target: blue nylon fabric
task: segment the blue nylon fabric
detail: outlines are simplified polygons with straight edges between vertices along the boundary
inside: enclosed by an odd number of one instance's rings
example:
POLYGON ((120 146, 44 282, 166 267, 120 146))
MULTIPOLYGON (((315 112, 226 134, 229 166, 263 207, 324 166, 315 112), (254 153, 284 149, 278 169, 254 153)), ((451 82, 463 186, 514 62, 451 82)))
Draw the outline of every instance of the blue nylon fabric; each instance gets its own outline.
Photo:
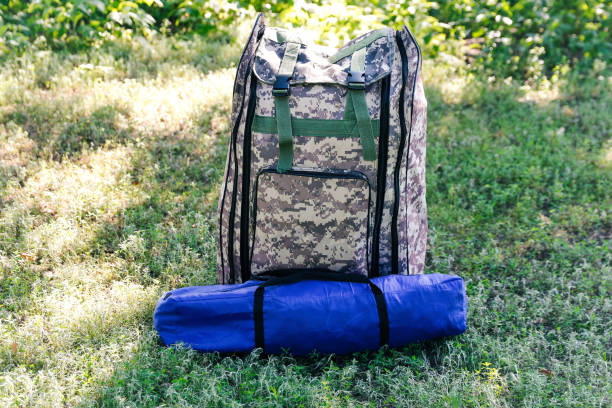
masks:
POLYGON ((209 352, 245 352, 254 349, 253 303, 254 293, 259 283, 251 282, 236 285, 223 285, 188 287, 172 291, 170 296, 165 299, 167 293, 159 300, 154 313, 154 325, 166 345, 182 343, 200 351, 209 352))
POLYGON ((467 329, 467 299, 463 280, 456 276, 437 274, 427 274, 425 275, 388 275, 392 276, 404 276, 409 279, 384 279, 389 276, 373 278, 372 282, 382 289, 387 304, 389 320, 389 344, 392 348, 418 342, 438 337, 462 334, 467 329))
POLYGON ((363 350, 376 350, 379 344, 379 323, 375 300, 369 285, 365 284, 342 282, 304 281, 287 285, 266 287, 263 305, 265 350, 271 353, 281 353, 283 348, 290 348, 293 354, 304 355, 316 350, 322 353, 346 354, 363 350))
MULTIPOLYGON (((375 300, 368 284, 313 280, 276 286, 266 286, 263 305, 265 352, 280 353, 284 348, 296 355, 304 355, 312 352, 344 354, 365 350, 373 350, 379 347, 379 323, 375 300)), ((262 281, 249 281, 243 284, 190 287, 167 292, 158 302, 154 315, 154 325, 166 345, 182 343, 203 352, 248 352, 254 348, 254 327, 253 310, 254 292, 262 281)), ((389 320, 389 345, 395 347, 439 337, 461 334, 466 329, 467 301, 463 280, 459 277, 439 274, 421 275, 390 275, 371 279, 383 292, 387 305, 389 320)))

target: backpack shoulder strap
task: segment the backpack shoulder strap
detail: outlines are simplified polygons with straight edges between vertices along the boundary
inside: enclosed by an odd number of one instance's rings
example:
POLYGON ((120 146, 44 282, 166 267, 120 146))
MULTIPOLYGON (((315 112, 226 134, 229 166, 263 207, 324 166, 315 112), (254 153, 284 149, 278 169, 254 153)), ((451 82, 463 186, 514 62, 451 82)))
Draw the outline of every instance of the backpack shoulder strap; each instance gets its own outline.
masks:
POLYGON ((346 103, 352 103, 356 119, 363 152, 364 160, 372 161, 376 160, 376 151, 372 127, 372 122, 370 117, 365 94, 365 63, 366 49, 364 46, 353 53, 348 81, 349 94, 348 96, 350 100, 346 103))

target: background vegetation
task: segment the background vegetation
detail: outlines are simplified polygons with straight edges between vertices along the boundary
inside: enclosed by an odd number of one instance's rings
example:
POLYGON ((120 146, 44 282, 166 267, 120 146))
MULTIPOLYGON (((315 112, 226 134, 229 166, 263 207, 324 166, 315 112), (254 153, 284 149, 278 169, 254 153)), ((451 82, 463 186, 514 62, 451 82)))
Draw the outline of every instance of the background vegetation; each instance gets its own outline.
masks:
POLYGON ((612 141, 609 4, 593 1, 507 1, 316 2, 142 1, 8 1, 0 4, 0 406, 322 406, 423 407, 610 406, 612 391, 612 257, 609 243, 612 235, 612 141), (429 104, 427 196, 431 216, 426 271, 459 274, 466 279, 470 299, 469 328, 465 335, 397 349, 343 356, 313 356, 301 359, 285 356, 198 354, 186 349, 161 347, 150 320, 156 300, 167 288, 215 283, 216 207, 228 140, 230 99, 235 66, 255 10, 265 10, 274 24, 303 26, 322 34, 321 41, 334 45, 380 24, 408 25, 422 43, 425 55, 423 72, 429 104))
POLYGON ((204 34, 215 32, 227 33, 231 23, 252 15, 254 10, 277 14, 281 21, 301 25, 307 22, 327 39, 345 40, 363 23, 388 25, 398 27, 407 23, 422 41, 427 57, 436 56, 441 52, 461 53, 478 67, 503 77, 508 76, 538 78, 566 66, 590 69, 594 64, 607 65, 612 58, 610 3, 601 1, 571 0, 562 1, 546 0, 483 1, 465 0, 429 1, 425 0, 403 1, 318 0, 313 2, 297 1, 184 0, 137 0, 129 1, 107 0, 42 0, 28 1, 8 0, 0 4, 1 47, 6 51, 10 49, 25 50, 34 43, 37 47, 76 50, 116 38, 150 37, 154 33, 177 35, 204 34))

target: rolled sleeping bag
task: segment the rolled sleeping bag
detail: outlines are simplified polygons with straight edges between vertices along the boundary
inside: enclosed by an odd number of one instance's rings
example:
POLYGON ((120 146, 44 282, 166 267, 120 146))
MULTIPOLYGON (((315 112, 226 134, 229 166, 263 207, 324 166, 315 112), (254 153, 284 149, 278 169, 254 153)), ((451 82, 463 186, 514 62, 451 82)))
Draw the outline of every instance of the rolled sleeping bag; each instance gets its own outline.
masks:
POLYGON ((366 350, 374 350, 385 344, 395 347, 435 338, 460 334, 467 329, 467 300, 464 283, 460 277, 440 274, 412 275, 390 275, 369 279, 361 275, 336 273, 325 271, 308 271, 262 281, 252 280, 242 284, 189 287, 166 292, 159 301, 154 312, 154 325, 164 343, 168 345, 182 343, 194 349, 205 352, 247 352, 259 346, 269 353, 279 353, 286 350, 295 355, 306 355, 312 352, 345 354, 366 350))

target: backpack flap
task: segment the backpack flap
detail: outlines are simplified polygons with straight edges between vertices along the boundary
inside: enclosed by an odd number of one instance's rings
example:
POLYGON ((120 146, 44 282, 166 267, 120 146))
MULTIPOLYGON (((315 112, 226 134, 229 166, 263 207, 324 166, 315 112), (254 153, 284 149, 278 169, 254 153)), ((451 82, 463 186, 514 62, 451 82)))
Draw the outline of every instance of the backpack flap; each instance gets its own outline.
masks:
POLYGON ((367 33, 351 41, 338 49, 313 44, 289 31, 278 28, 270 27, 265 30, 264 36, 258 48, 253 69, 254 73, 261 82, 272 85, 275 83, 277 74, 288 44, 297 42, 301 45, 291 80, 291 85, 308 84, 332 84, 348 87, 351 68, 351 58, 355 51, 365 48, 365 85, 367 86, 390 74, 394 57, 394 35, 392 29, 385 28, 367 33))
MULTIPOLYGON (((370 86, 390 74, 394 56, 394 31, 387 28, 376 30, 358 37, 337 50, 312 44, 293 32, 277 28, 267 28, 256 54, 253 70, 255 75, 261 83, 271 85, 274 102, 275 121, 277 125, 279 154, 277 170, 283 172, 293 168, 293 118, 290 111, 289 88, 298 88, 330 85, 334 88, 346 88, 341 91, 347 93, 345 120, 341 127, 353 127, 360 140, 365 161, 373 161, 377 159, 374 137, 375 129, 366 99, 367 88, 374 92, 370 86)), ((337 124, 326 121, 333 132, 337 124)))

